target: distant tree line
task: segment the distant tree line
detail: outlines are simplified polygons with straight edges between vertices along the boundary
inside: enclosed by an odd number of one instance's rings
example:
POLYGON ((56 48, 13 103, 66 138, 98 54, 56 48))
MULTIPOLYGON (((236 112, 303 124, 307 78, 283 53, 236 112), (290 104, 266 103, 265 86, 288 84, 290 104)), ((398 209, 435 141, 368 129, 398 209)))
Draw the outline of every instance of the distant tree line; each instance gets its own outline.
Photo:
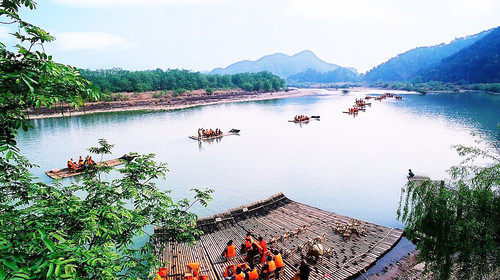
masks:
POLYGON ((240 88, 246 91, 277 91, 285 87, 285 80, 269 72, 245 73, 230 75, 209 75, 198 72, 193 72, 186 70, 170 69, 165 71, 161 69, 141 71, 130 71, 117 68, 112 69, 94 70, 80 70, 83 77, 90 81, 104 93, 129 92, 159 91, 166 90, 188 90, 207 89, 211 92, 213 89, 230 88, 240 88))
POLYGON ((321 72, 311 69, 292 75, 287 78, 288 83, 292 84, 297 83, 311 82, 316 83, 327 83, 350 82, 357 82, 362 81, 359 74, 346 68, 340 67, 334 70, 326 72, 321 72))

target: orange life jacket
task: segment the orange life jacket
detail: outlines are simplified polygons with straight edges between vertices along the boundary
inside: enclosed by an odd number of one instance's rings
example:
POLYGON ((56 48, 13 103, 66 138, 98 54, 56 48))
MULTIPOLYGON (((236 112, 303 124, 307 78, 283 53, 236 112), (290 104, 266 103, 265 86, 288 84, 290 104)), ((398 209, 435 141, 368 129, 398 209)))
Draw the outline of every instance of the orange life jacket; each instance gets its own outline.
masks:
POLYGON ((245 277, 243 272, 239 273, 241 274, 235 274, 234 280, 245 280, 245 277))
POLYGON ((267 246, 265 241, 263 240, 261 242, 260 240, 258 244, 261 248, 263 253, 264 252, 267 251, 267 246))
POLYGON ((187 266, 193 271, 193 274, 196 278, 199 274, 200 270, 200 263, 189 263, 187 266))
POLYGON ((284 266, 284 262, 283 262, 281 254, 277 253, 279 254, 275 255, 274 260, 276 267, 279 268, 284 266))
POLYGON ((275 270, 276 268, 275 262, 272 260, 268 262, 269 266, 269 272, 271 272, 275 270))
POLYGON ((229 258, 234 257, 236 254, 234 243, 233 245, 227 246, 227 256, 226 254, 227 258, 229 258))
POLYGON ((244 271, 249 268, 248 264, 246 262, 238 264, 237 268, 238 267, 243 271, 244 271))
POLYGON ((159 268, 158 273, 159 276, 161 277, 165 277, 167 275, 168 271, 168 269, 166 268, 159 268))
POLYGON ((249 279, 247 280, 255 280, 259 279, 259 275, 256 269, 252 269, 254 270, 248 272, 248 277, 249 279))

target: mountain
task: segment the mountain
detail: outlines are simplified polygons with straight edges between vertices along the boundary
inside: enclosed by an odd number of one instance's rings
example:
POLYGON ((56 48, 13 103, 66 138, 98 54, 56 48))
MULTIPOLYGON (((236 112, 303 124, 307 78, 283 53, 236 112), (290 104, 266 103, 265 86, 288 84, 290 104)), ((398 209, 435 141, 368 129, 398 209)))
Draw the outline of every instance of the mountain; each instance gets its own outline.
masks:
MULTIPOLYGON (((320 59, 312 52, 308 50, 306 50, 290 56, 280 53, 265 56, 255 61, 244 60, 244 61, 237 62, 225 68, 217 68, 211 71, 210 74, 233 74, 249 72, 256 72, 267 71, 284 78, 286 78, 292 75, 311 69, 320 72, 325 72, 332 71, 340 67, 337 65, 328 63, 320 59)), ((352 71, 356 71, 355 69, 349 68, 352 71)))
POLYGON ((398 55, 388 61, 377 66, 365 74, 365 80, 369 82, 384 81, 407 81, 414 77, 416 73, 426 68, 428 68, 437 64, 443 59, 450 56, 484 38, 492 30, 488 30, 477 34, 462 38, 456 39, 448 44, 443 44, 427 47, 419 47, 398 55))
POLYGON ((344 67, 340 67, 334 70, 326 72, 319 72, 311 69, 292 75, 287 78, 287 84, 313 83, 328 83, 351 82, 357 82, 361 80, 360 75, 356 72, 344 67))
POLYGON ((500 26, 490 32, 485 36, 471 45, 446 58, 442 59, 440 63, 434 66, 422 70, 417 73, 423 81, 461 82, 470 83, 500 83, 500 26))

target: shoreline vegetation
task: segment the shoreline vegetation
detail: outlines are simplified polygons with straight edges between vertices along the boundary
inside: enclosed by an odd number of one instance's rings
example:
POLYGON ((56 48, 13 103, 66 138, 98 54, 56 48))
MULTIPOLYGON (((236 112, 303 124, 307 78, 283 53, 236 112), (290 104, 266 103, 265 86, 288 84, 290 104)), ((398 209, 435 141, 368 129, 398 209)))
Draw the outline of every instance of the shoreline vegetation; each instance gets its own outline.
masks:
POLYGON ((500 94, 500 84, 466 85, 461 86, 450 84, 435 83, 417 84, 413 85, 401 83, 385 83, 367 86, 360 84, 310 85, 305 88, 296 88, 277 91, 246 91, 242 89, 228 89, 210 90, 202 89, 179 92, 175 90, 132 92, 111 93, 102 101, 92 102, 88 101, 78 109, 69 104, 60 103, 51 107, 30 108, 26 112, 30 119, 37 119, 67 117, 98 113, 130 111, 162 111, 177 110, 195 107, 219 104, 223 103, 257 101, 313 95, 317 89, 331 90, 358 89, 393 90, 421 93, 422 94, 448 92, 453 93, 478 91, 496 95, 500 94))
POLYGON ((118 93, 110 95, 112 101, 87 102, 78 110, 69 104, 61 104, 48 108, 44 107, 28 109, 27 114, 30 119, 36 119, 66 117, 97 113, 131 111, 163 111, 184 109, 193 107, 220 104, 223 103, 256 101, 269 100, 310 95, 314 94, 314 89, 298 89, 270 92, 249 92, 239 89, 231 90, 215 90, 211 93, 207 93, 206 90, 192 90, 176 97, 173 91, 168 91, 133 93, 118 93))

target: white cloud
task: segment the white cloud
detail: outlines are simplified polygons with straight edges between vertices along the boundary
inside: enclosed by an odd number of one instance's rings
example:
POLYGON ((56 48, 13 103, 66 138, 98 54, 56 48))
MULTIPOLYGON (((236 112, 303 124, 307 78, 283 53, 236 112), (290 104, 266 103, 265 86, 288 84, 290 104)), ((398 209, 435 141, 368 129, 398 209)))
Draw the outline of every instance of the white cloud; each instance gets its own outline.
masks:
POLYGON ((219 5, 224 4, 229 2, 231 0, 50 0, 54 3, 59 5, 79 7, 97 8, 104 7, 137 7, 160 6, 171 6, 194 5, 219 5))
POLYGON ((326 21, 339 21, 346 20, 360 22, 365 22, 392 23, 396 20, 397 14, 394 12, 392 7, 385 5, 379 1, 361 0, 292 0, 286 10, 286 15, 315 20, 326 21))
POLYGON ((59 48, 64 51, 83 50, 97 50, 101 51, 118 50, 128 50, 136 48, 138 44, 116 35, 100 32, 66 32, 62 33, 55 34, 57 40, 55 41, 59 48))
POLYGON ((0 26, 0 39, 7 39, 12 35, 8 34, 13 32, 8 28, 4 26, 0 26))

